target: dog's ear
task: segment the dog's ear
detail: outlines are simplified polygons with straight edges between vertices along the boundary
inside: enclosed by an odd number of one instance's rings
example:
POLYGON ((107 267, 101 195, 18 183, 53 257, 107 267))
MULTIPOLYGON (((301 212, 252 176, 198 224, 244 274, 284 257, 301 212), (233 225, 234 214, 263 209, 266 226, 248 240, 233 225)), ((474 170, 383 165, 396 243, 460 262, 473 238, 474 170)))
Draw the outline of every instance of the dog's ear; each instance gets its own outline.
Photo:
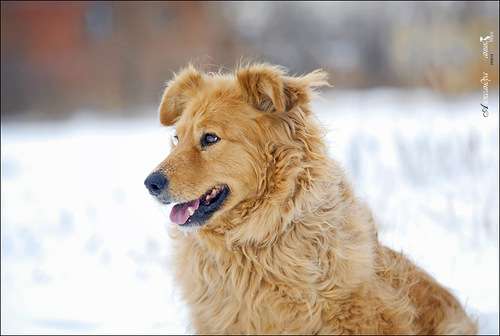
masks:
POLYGON ((244 100, 257 109, 262 111, 269 112, 273 111, 284 112, 286 107, 285 104, 283 77, 285 73, 282 68, 265 64, 258 64, 241 68, 237 71, 236 75, 244 100))
POLYGON ((328 85, 326 72, 320 70, 316 70, 306 75, 298 77, 287 76, 286 71, 282 68, 265 64, 258 64, 239 69, 236 74, 237 80, 243 96, 245 100, 257 109, 266 112, 288 112, 296 106, 308 103, 315 87, 328 85))
POLYGON ((178 119, 182 113, 187 102, 193 97, 203 84, 204 78, 203 74, 197 70, 191 65, 188 66, 175 75, 173 79, 168 83, 162 97, 159 109, 160 120, 161 124, 168 126, 173 125, 178 119))
MULTIPOLYGON (((283 79, 284 83, 284 93, 286 100, 286 106, 287 112, 297 106, 303 106, 309 103, 315 93, 315 89, 324 86, 331 86, 328 82, 328 74, 320 68, 305 75, 296 77, 285 76, 283 79)), ((303 109, 306 113, 309 109, 303 109)))

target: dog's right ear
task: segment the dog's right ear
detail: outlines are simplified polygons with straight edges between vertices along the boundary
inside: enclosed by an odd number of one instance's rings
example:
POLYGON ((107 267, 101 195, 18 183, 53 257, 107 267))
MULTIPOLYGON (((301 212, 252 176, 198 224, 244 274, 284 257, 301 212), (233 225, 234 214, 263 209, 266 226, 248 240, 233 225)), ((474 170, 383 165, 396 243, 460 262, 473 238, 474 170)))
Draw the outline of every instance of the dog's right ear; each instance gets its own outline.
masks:
POLYGON ((282 68, 264 63, 262 64, 255 64, 242 67, 236 71, 236 77, 244 99, 255 108, 262 111, 269 112, 276 111, 281 112, 285 112, 286 106, 286 98, 284 94, 283 76, 286 72, 282 68))
POLYGON ((329 86, 327 79, 327 73, 319 69, 302 76, 288 76, 284 68, 267 64, 263 64, 256 64, 240 68, 236 74, 239 86, 245 100, 257 109, 266 112, 290 112, 294 107, 304 105, 309 103, 316 87, 329 86))
POLYGON ((184 109, 186 104, 197 92, 203 83, 204 79, 203 74, 197 70, 190 64, 180 72, 175 75, 173 79, 169 81, 162 97, 159 109, 160 123, 166 126, 171 126, 178 120, 184 109))

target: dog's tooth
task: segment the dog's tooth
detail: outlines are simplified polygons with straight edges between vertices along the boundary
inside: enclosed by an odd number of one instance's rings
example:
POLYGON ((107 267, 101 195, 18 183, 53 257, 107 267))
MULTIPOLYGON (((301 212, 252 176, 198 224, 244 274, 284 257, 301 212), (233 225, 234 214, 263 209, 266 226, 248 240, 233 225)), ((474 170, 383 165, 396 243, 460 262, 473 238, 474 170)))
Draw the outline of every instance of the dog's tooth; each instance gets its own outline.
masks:
POLYGON ((188 210, 189 215, 192 216, 195 211, 193 208, 189 207, 188 206, 187 212, 188 210))

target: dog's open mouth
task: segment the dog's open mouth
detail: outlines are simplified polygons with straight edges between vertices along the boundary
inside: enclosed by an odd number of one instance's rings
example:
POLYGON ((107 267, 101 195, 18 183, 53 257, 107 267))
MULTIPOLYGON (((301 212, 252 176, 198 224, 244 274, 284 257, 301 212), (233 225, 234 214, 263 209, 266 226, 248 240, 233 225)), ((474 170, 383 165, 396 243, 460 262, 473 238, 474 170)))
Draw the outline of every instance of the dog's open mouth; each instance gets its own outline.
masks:
POLYGON ((173 223, 184 226, 191 225, 200 225, 208 219, 220 208, 229 194, 229 188, 225 185, 219 185, 210 189, 200 197, 194 200, 188 202, 176 204, 172 209, 170 215, 170 219, 173 223))

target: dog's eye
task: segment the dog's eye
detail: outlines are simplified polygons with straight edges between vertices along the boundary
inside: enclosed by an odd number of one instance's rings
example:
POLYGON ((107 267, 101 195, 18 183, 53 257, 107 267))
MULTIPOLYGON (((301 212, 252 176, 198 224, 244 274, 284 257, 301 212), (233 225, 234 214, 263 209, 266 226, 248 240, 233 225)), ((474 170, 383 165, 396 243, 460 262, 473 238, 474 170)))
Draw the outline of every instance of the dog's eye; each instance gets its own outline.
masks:
POLYGON ((179 141, 179 139, 177 135, 174 135, 172 139, 174 145, 177 145, 179 141))
POLYGON ((217 143, 220 139, 218 136, 212 133, 205 133, 201 138, 201 146, 204 147, 217 143))

